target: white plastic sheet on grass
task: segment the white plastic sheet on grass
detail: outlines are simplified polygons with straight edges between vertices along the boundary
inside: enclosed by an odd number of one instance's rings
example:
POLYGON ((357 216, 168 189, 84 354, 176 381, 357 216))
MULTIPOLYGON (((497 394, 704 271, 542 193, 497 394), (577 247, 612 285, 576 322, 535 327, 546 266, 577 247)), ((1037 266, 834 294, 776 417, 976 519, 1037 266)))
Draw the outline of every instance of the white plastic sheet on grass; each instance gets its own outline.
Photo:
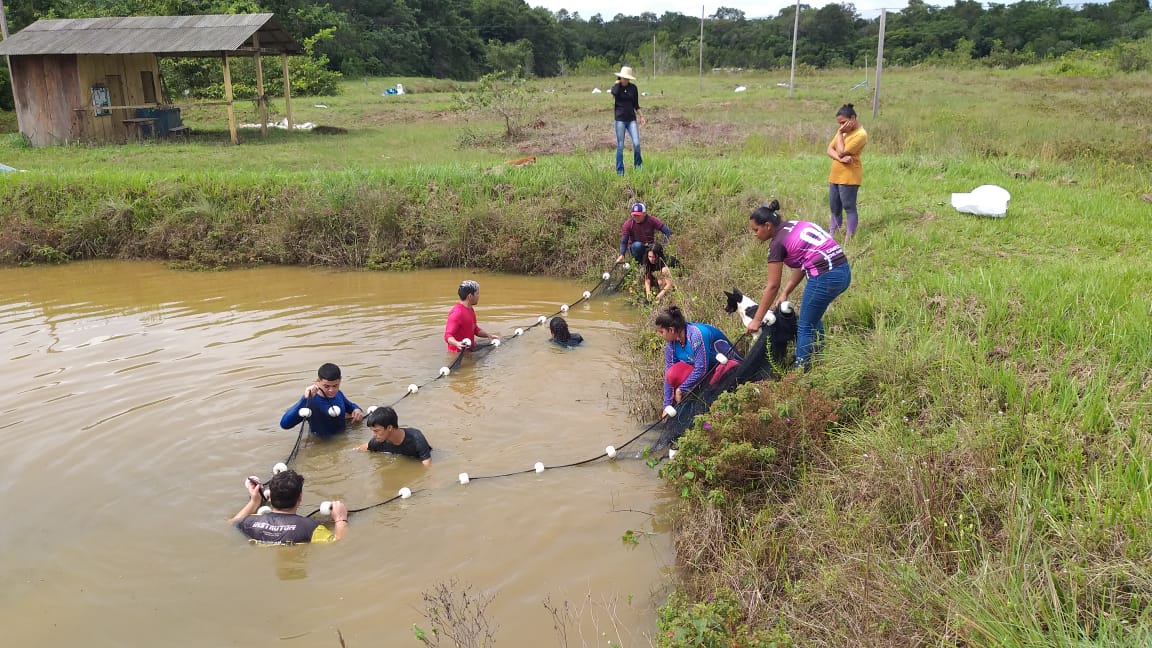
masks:
POLYGON ((951 205, 960 212, 982 216, 997 217, 1002 217, 1006 215, 1007 204, 1011 197, 1007 190, 997 185, 981 185, 969 193, 951 193, 951 205))

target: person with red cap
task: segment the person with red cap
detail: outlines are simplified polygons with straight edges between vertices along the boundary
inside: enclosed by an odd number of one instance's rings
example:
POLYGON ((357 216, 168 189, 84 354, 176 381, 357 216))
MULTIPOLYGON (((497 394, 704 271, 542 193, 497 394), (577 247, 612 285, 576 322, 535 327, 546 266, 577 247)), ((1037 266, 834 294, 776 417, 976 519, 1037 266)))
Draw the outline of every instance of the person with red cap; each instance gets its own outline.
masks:
POLYGON ((660 219, 647 213, 646 206, 643 202, 636 202, 631 205, 630 211, 631 217, 624 222, 619 247, 619 255, 616 261, 617 264, 624 262, 626 253, 629 252, 638 264, 644 261, 646 249, 655 242, 655 233, 658 231, 664 234, 664 244, 667 245, 672 233, 669 227, 660 219))

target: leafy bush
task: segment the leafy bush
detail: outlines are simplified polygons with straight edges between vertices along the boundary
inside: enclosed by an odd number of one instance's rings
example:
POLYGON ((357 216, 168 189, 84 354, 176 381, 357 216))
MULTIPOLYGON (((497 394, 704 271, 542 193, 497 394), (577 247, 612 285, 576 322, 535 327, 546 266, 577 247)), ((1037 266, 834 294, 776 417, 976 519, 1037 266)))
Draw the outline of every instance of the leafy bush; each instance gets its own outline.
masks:
POLYGON ((837 420, 835 403, 820 393, 806 386, 794 374, 777 383, 744 384, 734 392, 721 395, 708 413, 697 418, 693 427, 680 439, 678 454, 661 469, 662 476, 673 484, 683 497, 696 500, 706 499, 715 503, 769 485, 780 487, 788 482, 803 459, 807 447, 824 445, 829 426, 837 420))

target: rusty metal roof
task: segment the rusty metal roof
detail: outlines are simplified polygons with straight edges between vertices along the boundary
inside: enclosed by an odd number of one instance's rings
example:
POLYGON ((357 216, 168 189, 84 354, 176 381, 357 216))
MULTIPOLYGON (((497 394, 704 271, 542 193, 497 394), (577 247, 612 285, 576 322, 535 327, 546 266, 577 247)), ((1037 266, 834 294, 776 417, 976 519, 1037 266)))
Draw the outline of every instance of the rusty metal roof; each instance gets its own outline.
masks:
POLYGON ((251 37, 258 33, 262 53, 304 54, 303 48, 288 34, 271 13, 255 14, 170 16, 115 17, 80 19, 39 20, 0 43, 0 55, 123 54, 153 53, 162 56, 201 57, 227 52, 239 55, 253 55, 251 37))

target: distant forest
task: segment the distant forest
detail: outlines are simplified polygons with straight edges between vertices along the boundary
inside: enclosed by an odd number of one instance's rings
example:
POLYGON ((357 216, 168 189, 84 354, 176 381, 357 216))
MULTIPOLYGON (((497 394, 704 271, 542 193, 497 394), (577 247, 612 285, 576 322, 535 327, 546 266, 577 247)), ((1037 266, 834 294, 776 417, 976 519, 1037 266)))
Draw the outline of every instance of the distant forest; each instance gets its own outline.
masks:
MULTIPOLYGON (((582 17, 578 13, 532 8, 522 0, 184 0, 32 0, 7 3, 9 26, 13 32, 41 18, 272 12, 299 41, 310 40, 314 62, 347 76, 415 76, 470 80, 492 72, 519 72, 525 76, 550 77, 570 73, 605 73, 625 63, 645 72, 654 64, 660 73, 697 67, 700 18, 676 13, 582 17)), ((887 64, 968 62, 998 67, 1009 67, 1086 51, 1114 50, 1128 45, 1133 70, 1149 66, 1148 36, 1152 23, 1148 0, 1113 0, 1107 3, 1066 6, 1051 0, 986 5, 970 0, 957 0, 953 6, 937 7, 911 0, 907 8, 887 16, 885 54, 887 64)), ((722 7, 706 19, 704 29, 705 67, 770 69, 789 66, 795 6, 791 5, 772 18, 747 18, 742 10, 722 7)), ((851 3, 812 7, 800 4, 798 63, 815 68, 861 66, 875 57, 880 18, 863 19, 851 3)))

